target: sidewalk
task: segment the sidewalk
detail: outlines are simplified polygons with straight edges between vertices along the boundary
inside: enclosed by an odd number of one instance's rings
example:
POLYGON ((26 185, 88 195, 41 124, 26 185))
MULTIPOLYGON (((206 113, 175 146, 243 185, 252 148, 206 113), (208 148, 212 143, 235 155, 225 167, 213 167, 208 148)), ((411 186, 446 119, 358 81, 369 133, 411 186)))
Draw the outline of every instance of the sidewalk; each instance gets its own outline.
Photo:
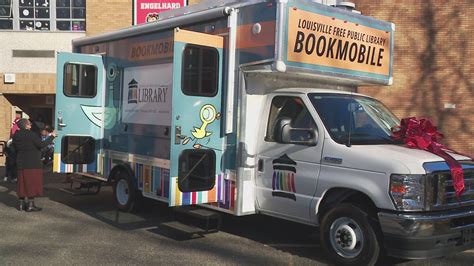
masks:
MULTIPOLYGON (((125 213, 117 211, 113 198, 113 192, 110 186, 104 187, 98 195, 75 196, 62 192, 60 188, 68 187, 69 183, 64 183, 66 176, 50 173, 45 175, 45 195, 34 200, 44 209, 39 212, 29 213, 17 211, 18 203, 15 184, 0 182, 0 265, 131 265, 182 265, 186 264, 193 265, 324 265, 326 260, 319 243, 319 238, 315 237, 313 229, 275 218, 257 215, 240 217, 224 215, 221 231, 198 238, 185 239, 165 229, 161 224, 173 220, 172 209, 165 204, 154 202, 143 211, 136 213, 125 213)), ((461 265, 472 266, 474 259, 474 249, 465 252, 437 259, 397 262, 399 266, 430 265, 461 265)), ((4 170, 0 167, 0 178, 4 170)))
MULTIPOLYGON (((303 251, 312 257, 294 255, 261 243, 246 236, 246 234, 256 232, 254 223, 249 221, 246 227, 242 228, 242 220, 238 218, 239 226, 231 222, 230 227, 243 229, 244 235, 220 232, 193 239, 183 239, 161 227, 161 223, 172 221, 172 210, 165 204, 155 204, 141 213, 125 213, 117 211, 113 199, 112 187, 106 186, 98 195, 72 196, 57 189, 66 186, 63 175, 49 174, 45 176, 45 196, 37 199, 38 206, 43 207, 43 211, 31 213, 17 211, 18 202, 15 191, 15 184, 0 182, 0 265, 136 265, 234 265, 241 264, 262 265, 266 264, 277 265, 320 265, 320 255, 315 256, 303 247, 303 251)), ((263 232, 261 237, 274 234, 263 232)), ((269 228, 261 223, 258 227, 269 228)))

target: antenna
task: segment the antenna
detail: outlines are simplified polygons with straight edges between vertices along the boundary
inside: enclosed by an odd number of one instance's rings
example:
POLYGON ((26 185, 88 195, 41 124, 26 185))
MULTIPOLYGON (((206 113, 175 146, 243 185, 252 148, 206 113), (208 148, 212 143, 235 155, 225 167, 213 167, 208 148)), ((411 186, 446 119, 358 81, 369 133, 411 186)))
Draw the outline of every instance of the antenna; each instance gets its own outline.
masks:
MULTIPOLYGON (((356 112, 357 104, 355 103, 349 103, 348 107, 349 115, 349 122, 348 139, 346 145, 347 147, 351 147, 351 139, 352 131, 353 117, 355 110, 356 112)), ((351 95, 352 97, 352 92, 351 95)))
POLYGON ((351 147, 351 142, 352 120, 352 113, 350 110, 349 115, 349 124, 348 139, 346 145, 347 147, 351 147))

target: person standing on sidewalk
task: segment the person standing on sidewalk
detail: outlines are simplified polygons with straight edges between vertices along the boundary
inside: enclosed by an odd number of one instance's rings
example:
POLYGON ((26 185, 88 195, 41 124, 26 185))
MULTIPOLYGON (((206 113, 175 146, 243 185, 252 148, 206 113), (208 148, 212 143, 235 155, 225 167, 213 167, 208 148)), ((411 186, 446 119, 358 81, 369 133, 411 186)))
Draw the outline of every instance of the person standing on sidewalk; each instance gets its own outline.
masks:
POLYGON ((8 141, 7 140, 6 150, 5 155, 6 153, 6 158, 5 167, 6 169, 5 173, 4 182, 10 181, 15 183, 17 180, 16 156, 16 152, 12 144, 12 139, 14 135, 19 129, 18 124, 17 124, 20 119, 21 118, 17 118, 12 122, 12 126, 10 130, 10 137, 8 141))
POLYGON ((13 137, 13 144, 17 153, 17 167, 18 171, 17 178, 17 194, 20 202, 19 209, 20 211, 24 210, 28 212, 43 210, 34 204, 34 198, 43 194, 43 166, 41 160, 41 148, 45 147, 51 144, 56 135, 55 131, 52 132, 50 137, 43 142, 38 135, 31 130, 32 123, 27 119, 23 118, 18 121, 18 125, 20 129, 13 137))

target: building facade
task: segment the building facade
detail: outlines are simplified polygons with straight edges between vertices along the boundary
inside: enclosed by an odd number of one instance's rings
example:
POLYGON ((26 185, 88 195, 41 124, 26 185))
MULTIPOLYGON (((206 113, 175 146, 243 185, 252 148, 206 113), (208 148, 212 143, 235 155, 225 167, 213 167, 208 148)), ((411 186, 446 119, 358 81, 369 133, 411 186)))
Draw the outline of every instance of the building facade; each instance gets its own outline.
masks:
MULTIPOLYGON (((131 26, 132 16, 132 0, 109 0, 105 1, 93 0, 0 0, 0 140, 8 140, 12 121, 17 117, 27 117, 34 121, 50 125, 54 125, 56 80, 56 52, 71 52, 72 48, 71 43, 73 39, 101 33, 125 27, 131 26)), ((4 158, 0 158, 1 165, 4 158)))
MULTIPOLYGON (((376 87, 360 88, 359 92, 373 96, 381 100, 400 118, 413 116, 430 118, 445 136, 444 144, 460 152, 474 155, 474 84, 474 61, 470 59, 474 52, 474 47, 470 37, 474 30, 474 20, 468 18, 474 10, 474 6, 467 0, 392 1, 388 0, 380 1, 375 4, 368 0, 354 0, 357 9, 366 15, 395 23, 394 85, 387 87, 376 87)), ((41 120, 47 124, 54 124, 54 105, 56 62, 56 52, 71 52, 71 41, 76 38, 94 35, 132 26, 133 0, 0 0, 0 140, 8 140, 11 123, 16 117, 29 117, 33 120, 41 120)), ((203 2, 199 0, 189 0, 188 5, 203 2)))
POLYGON ((54 113, 55 76, 56 70, 55 53, 59 51, 71 51, 71 39, 85 36, 86 0, 59 0, 55 1, 41 0, 0 0, 0 140, 7 140, 12 121, 17 117, 29 117, 43 123, 52 124, 54 113))
POLYGON ((430 118, 445 137, 441 142, 446 146, 457 151, 474 157, 474 89, 474 44, 471 37, 474 33, 474 20, 470 17, 474 10, 471 0, 448 1, 430 0, 423 1, 419 0, 387 0, 375 2, 368 0, 356 0, 356 7, 363 14, 392 22, 396 25, 394 59, 394 82, 392 86, 380 88, 361 88, 359 92, 373 96, 381 100, 400 118, 415 116, 430 118))

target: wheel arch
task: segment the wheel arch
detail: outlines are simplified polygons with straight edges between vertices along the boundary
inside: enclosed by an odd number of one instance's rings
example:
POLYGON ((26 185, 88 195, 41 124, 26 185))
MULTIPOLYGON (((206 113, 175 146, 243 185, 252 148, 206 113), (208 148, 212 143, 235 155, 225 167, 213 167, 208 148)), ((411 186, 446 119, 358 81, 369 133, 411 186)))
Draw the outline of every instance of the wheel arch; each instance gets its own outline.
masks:
POLYGON ((318 222, 320 223, 326 212, 336 205, 343 203, 350 203, 354 204, 367 211, 374 213, 376 213, 378 209, 376 205, 372 199, 366 194, 360 191, 351 188, 338 187, 327 190, 324 194, 322 198, 316 207, 316 213, 318 218, 318 222))
POLYGON ((123 171, 127 173, 133 180, 134 188, 137 189, 137 183, 136 181, 137 179, 134 172, 128 164, 123 163, 115 165, 108 176, 108 182, 114 182, 115 180, 115 176, 118 172, 123 171))

